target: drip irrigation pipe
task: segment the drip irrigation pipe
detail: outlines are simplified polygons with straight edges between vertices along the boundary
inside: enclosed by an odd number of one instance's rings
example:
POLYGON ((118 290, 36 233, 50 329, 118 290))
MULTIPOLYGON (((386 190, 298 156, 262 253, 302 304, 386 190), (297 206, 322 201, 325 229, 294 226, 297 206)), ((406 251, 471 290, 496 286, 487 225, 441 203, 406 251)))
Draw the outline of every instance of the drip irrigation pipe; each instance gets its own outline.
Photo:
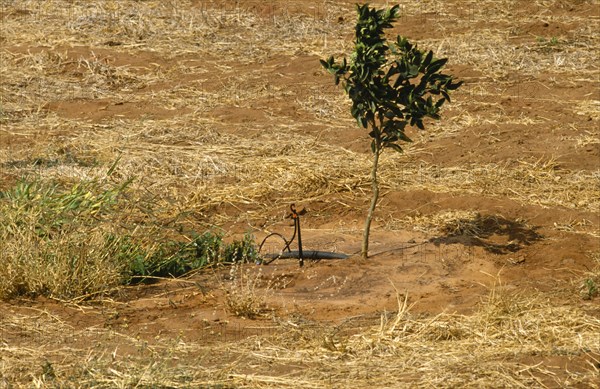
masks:
POLYGON ((264 238, 259 247, 258 251, 260 253, 266 241, 271 237, 276 236, 282 239, 285 243, 282 251, 278 254, 267 254, 263 257, 269 260, 263 262, 263 264, 267 265, 277 259, 286 259, 290 258, 295 259, 299 259, 299 264, 301 268, 304 263, 304 259, 316 260, 325 259, 345 259, 349 257, 348 255, 340 253, 312 250, 303 251, 300 224, 300 214, 303 214, 304 209, 298 213, 294 204, 290 204, 291 215, 287 216, 293 218, 294 222, 294 232, 290 240, 287 240, 282 234, 275 232, 271 233, 264 238), (297 236, 298 242, 298 250, 293 252, 290 247, 290 246, 297 236))
MULTIPOLYGON (((302 253, 303 258, 312 260, 331 259, 346 259, 350 256, 346 254, 326 251, 308 250, 304 250, 302 253)), ((275 259, 300 259, 300 252, 295 250, 293 251, 283 252, 279 254, 268 254, 264 257, 274 260, 275 259)))

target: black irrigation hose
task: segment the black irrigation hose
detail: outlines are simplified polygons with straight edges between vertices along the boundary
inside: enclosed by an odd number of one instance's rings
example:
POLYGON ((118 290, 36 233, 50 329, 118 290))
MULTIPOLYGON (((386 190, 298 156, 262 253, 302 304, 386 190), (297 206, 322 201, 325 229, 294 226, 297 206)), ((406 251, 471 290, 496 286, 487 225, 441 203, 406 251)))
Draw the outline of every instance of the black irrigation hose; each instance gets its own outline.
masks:
MULTIPOLYGON (((265 237, 261 243, 259 247, 258 252, 260 253, 264 244, 269 237, 274 236, 278 236, 285 242, 284 251, 287 249, 288 253, 291 252, 290 247, 292 241, 287 241, 284 236, 276 232, 273 232, 265 237)), ((263 261, 262 264, 267 265, 274 261, 274 260, 279 258, 279 256, 275 255, 269 255, 271 254, 263 256, 266 258, 270 258, 270 260, 268 261, 263 261)))
POLYGON ((265 237, 259 246, 258 251, 260 253, 264 244, 268 238, 270 238, 272 236, 279 236, 285 243, 284 249, 283 250, 291 251, 290 248, 292 241, 287 241, 284 236, 279 233, 275 232, 274 232, 272 233, 271 233, 265 237))
MULTIPOLYGON (((345 254, 325 251, 309 250, 303 250, 302 255, 304 259, 314 260, 327 259, 346 259, 350 256, 345 254)), ((264 257, 272 260, 279 259, 300 259, 300 251, 290 251, 288 252, 283 252, 280 254, 268 254, 264 257)))

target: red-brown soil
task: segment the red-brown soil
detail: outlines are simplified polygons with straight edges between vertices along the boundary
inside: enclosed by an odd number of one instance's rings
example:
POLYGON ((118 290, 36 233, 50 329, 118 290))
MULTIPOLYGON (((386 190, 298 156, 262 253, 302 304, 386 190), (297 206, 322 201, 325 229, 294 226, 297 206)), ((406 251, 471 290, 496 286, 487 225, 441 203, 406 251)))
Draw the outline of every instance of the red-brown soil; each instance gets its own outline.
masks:
MULTIPOLYGON (((224 201, 206 208, 197 207, 197 229, 216 222, 231 240, 251 231, 259 241, 271 230, 290 236, 294 228, 285 217, 291 193, 307 212, 302 218, 304 248, 343 252, 352 255, 348 260, 308 261, 302 269, 295 260, 278 260, 267 266, 245 265, 244 275, 257 284, 256 294, 265 298, 264 314, 250 320, 231 314, 225 296, 234 285, 227 269, 209 270, 188 278, 123 288, 105 300, 73 304, 42 298, 0 302, 0 310, 17 314, 45 311, 74 328, 112 328, 123 334, 149 340, 179 336, 188 341, 219 341, 266 333, 274 317, 338 324, 357 319, 376 325, 382 312, 398 310, 397 295, 407 296, 415 314, 434 315, 442 312, 472 314, 493 288, 524 294, 541 292, 557 306, 571 305, 600 316, 600 298, 581 299, 581 285, 600 250, 600 166, 598 65, 581 60, 581 73, 559 66, 502 61, 503 52, 491 53, 487 65, 453 46, 446 53, 450 58, 447 71, 466 83, 454 96, 440 122, 428 123, 429 131, 411 133, 416 143, 407 148, 405 158, 415 166, 424 165, 422 184, 408 176, 406 186, 399 179, 384 187, 372 232, 369 260, 362 260, 359 255, 363 222, 371 195, 366 179, 354 189, 304 197, 292 187, 270 192, 269 198, 224 201), (521 189, 498 188, 507 183, 490 181, 464 190, 447 184, 450 167, 472 180, 480 178, 479 165, 523 172, 521 189), (425 222, 451 213, 473 216, 478 233, 452 232, 447 225, 425 222), (554 187, 536 197, 521 190, 540 188, 540 171, 556 185, 568 179, 581 184, 556 202, 554 187)), ((0 188, 8 188, 19 177, 18 162, 47 153, 61 161, 70 149, 108 165, 121 145, 127 161, 127 136, 113 149, 94 148, 85 154, 86 140, 113 136, 113 128, 135 121, 154 123, 164 121, 164 134, 169 134, 170 119, 195 132, 176 140, 157 132, 146 134, 146 147, 163 142, 193 151, 202 137, 227 136, 252 144, 262 137, 277 139, 281 148, 274 155, 298 152, 297 137, 367 157, 370 143, 364 131, 354 125, 345 106, 336 111, 342 93, 320 67, 318 60, 325 50, 322 41, 292 51, 256 47, 265 52, 258 57, 232 57, 222 50, 214 53, 200 44, 200 52, 154 49, 151 42, 138 47, 118 35, 112 43, 102 37, 75 38, 70 42, 18 41, 0 40, 4 60, 36 54, 60 55, 62 63, 51 77, 71 83, 73 90, 33 98, 40 104, 11 110, 0 131, 0 188), (90 75, 80 62, 81 57, 107 69, 90 75), (26 123, 32 113, 64 125, 26 123), (321 115, 313 108, 331 97, 336 99, 321 115), (182 100, 162 101, 162 97, 179 94, 182 100), (211 101, 211 97, 226 93, 229 100, 211 101), (194 127, 209 120, 211 131, 194 127), (193 89, 203 92, 186 97, 193 89)), ((541 58, 558 61, 569 54, 585 29, 580 24, 587 20, 598 34, 598 2, 556 2, 548 9, 534 2, 512 2, 512 6, 491 10, 489 21, 482 21, 482 10, 465 7, 462 22, 454 23, 438 12, 414 11, 417 17, 403 17, 394 31, 430 45, 443 46, 440 35, 466 40, 479 30, 504 31, 512 51, 535 49, 541 58)), ((323 2, 305 0, 298 2, 271 1, 266 5, 253 1, 238 2, 258 23, 287 13, 308 18, 317 13, 330 24, 346 25, 334 39, 351 40, 352 2, 336 1, 325 13, 323 2)), ((228 24, 202 39, 223 42, 249 32, 228 24)), ((25 20, 31 15, 4 5, 2 21, 25 20)), ((173 184, 173 199, 200 198, 187 186, 179 192, 173 184)), ((34 77, 20 89, 24 95, 36 93, 34 77)), ((194 1, 181 7, 204 7, 208 2, 194 1)), ((0 340, 14 342, 11 333, 2 333, 0 340)), ((237 177, 217 177, 230 186, 237 177)), ((239 169, 255 170, 262 166, 244 166, 239 169)), ((4 100, 19 100, 2 92, 4 100)), ((468 2, 454 1, 458 9, 468 2)), ((142 137, 135 128, 129 134, 142 137)), ((559 356, 556 365, 565 364, 559 356)), ((528 363, 539 363, 534 356, 528 363)))

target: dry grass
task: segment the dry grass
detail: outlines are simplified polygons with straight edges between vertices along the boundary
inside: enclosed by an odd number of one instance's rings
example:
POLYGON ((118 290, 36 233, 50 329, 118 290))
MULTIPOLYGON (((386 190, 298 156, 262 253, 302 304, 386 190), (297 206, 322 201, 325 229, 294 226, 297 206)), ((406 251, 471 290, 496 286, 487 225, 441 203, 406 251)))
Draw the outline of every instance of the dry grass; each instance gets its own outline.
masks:
POLYGON ((423 163, 418 165, 394 155, 382 164, 383 184, 392 188, 427 189, 434 192, 469 193, 487 196, 510 198, 526 204, 535 204, 547 207, 556 206, 593 211, 597 211, 600 206, 597 195, 600 190, 599 171, 592 172, 557 170, 553 161, 518 161, 512 166, 504 166, 496 164, 474 164, 470 166, 441 167, 423 163), (401 172, 393 177, 386 176, 385 171, 401 172))
MULTIPOLYGON (((199 211, 224 203, 261 203, 268 198, 278 198, 283 204, 301 197, 306 201, 334 193, 365 193, 369 187, 368 171, 370 163, 368 156, 319 142, 310 136, 304 137, 294 134, 295 144, 281 145, 292 130, 280 125, 277 137, 261 136, 250 139, 210 131, 211 123, 199 124, 185 131, 174 124, 168 129, 164 129, 165 121, 130 121, 126 126, 130 135, 123 134, 121 128, 105 129, 102 134, 94 134, 92 129, 82 132, 69 145, 71 155, 77 160, 93 154, 103 161, 108 150, 113 149, 112 157, 121 152, 123 156, 117 172, 121 177, 138 177, 137 184, 155 198, 166 197, 199 211), (157 189, 171 187, 170 194, 157 189), (248 166, 261 166, 253 170, 248 166)), ((524 204, 535 204, 547 207, 559 206, 595 212, 600 209, 598 172, 557 170, 553 161, 519 161, 508 166, 493 164, 476 164, 469 166, 437 166, 420 162, 410 156, 388 155, 383 158, 380 175, 382 187, 391 190, 405 190, 426 189, 434 192, 474 194, 515 199, 524 204)), ((36 166, 30 162, 13 169, 14 174, 19 175, 38 173, 46 178, 71 180, 97 176, 102 168, 75 163, 50 166, 36 166)), ((56 151, 37 156, 48 160, 61 159, 56 151)))
POLYGON ((3 265, 0 271, 0 298, 4 299, 24 294, 33 295, 47 295, 58 298, 70 298, 100 294, 122 284, 130 266, 128 262, 135 253, 135 247, 120 234, 116 219, 109 216, 113 214, 122 188, 116 187, 110 188, 103 182, 82 182, 75 186, 66 189, 37 182, 22 182, 10 191, 0 192, 0 249, 3 265))
MULTIPOLYGON (((368 196, 370 156, 320 141, 321 134, 355 126, 339 90, 316 86, 311 81, 289 84, 284 69, 273 66, 269 61, 314 56, 316 64, 305 73, 322 72, 315 58, 348 52, 354 17, 352 7, 325 1, 297 11, 280 6, 261 10, 261 3, 205 2, 190 11, 190 1, 1 1, 0 54, 0 186, 22 176, 69 185, 103 178, 108 167, 120 156, 115 179, 135 178, 129 200, 135 207, 132 218, 151 239, 178 226, 218 225, 266 212, 275 205, 330 197, 368 196), (214 212, 224 205, 235 207, 251 205, 253 210, 243 214, 214 212), (233 109, 259 111, 262 115, 238 122, 233 109), (100 103, 88 109, 96 118, 78 117, 77 106, 85 102, 100 103), (312 113, 302 120, 290 114, 295 110, 312 113), (131 107, 125 116, 102 113, 131 107), (284 111, 273 107, 287 101, 284 111), (61 111, 55 104, 72 104, 61 111)), ((334 387, 593 387, 599 376, 600 324, 596 314, 547 301, 542 295, 508 294, 496 287, 473 315, 441 314, 430 318, 412 314, 405 299, 400 299, 396 316, 382 315, 380 323, 345 334, 328 325, 280 320, 273 335, 251 337, 242 342, 207 344, 179 338, 160 339, 150 343, 107 328, 75 328, 48 313, 0 313, 0 387, 152 387, 334 387)), ((561 0, 538 1, 539 15, 523 14, 515 1, 445 2, 435 0, 404 9, 405 16, 431 20, 443 38, 421 40, 419 44, 451 58, 451 62, 482 73, 482 77, 470 77, 454 103, 455 116, 433 126, 426 139, 458 136, 485 127, 484 138, 493 140, 497 124, 540 125, 546 119, 507 112, 496 102, 497 96, 523 99, 539 105, 549 101, 543 93, 518 89, 540 74, 553 74, 555 86, 568 87, 582 81, 597 85, 600 43, 597 15, 550 17, 546 10, 570 5, 561 0), (569 37, 558 36, 555 44, 535 39, 521 28, 547 18, 551 22, 580 25, 569 37)), ((439 166, 420 160, 427 151, 424 142, 417 142, 402 155, 384 155, 379 175, 385 190, 416 190, 512 199, 522 204, 600 212, 600 170, 563 170, 550 155, 539 160, 521 159, 499 163, 439 166)), ((0 238, 0 252, 13 258, 28 258, 33 249, 65 257, 106 247, 100 226, 85 237, 73 233, 68 250, 35 244, 35 235, 24 235, 13 241, 0 238)), ((475 212, 443 212, 399 221, 401 227, 476 236, 482 232, 475 212)), ((597 144, 598 99, 592 95, 558 102, 585 120, 564 138, 579 150, 597 144)), ((56 290, 56 295, 89 294, 87 270, 99 284, 112 285, 112 273, 103 270, 110 255, 100 258, 96 267, 46 268, 32 278, 80 277, 76 292, 56 290)), ((260 315, 265 305, 254 279, 236 275, 229 306, 234 315, 260 315)), ((556 225, 557 229, 600 236, 597 225, 575 221, 556 225)), ((0 272, 3 280, 21 277, 6 265, 0 272)), ((595 267, 586 278, 600 284, 595 267)), ((578 3, 600 6, 597 0, 578 3)))
POLYGON ((261 316, 268 312, 267 299, 270 289, 268 285, 266 288, 261 288, 263 283, 261 275, 261 267, 258 271, 254 271, 239 264, 234 264, 230 269, 228 279, 221 286, 226 295, 226 300, 227 310, 233 315, 244 318, 253 319, 261 316))
MULTIPOLYGON (((149 49, 166 54, 167 65, 118 66, 105 50, 69 57, 66 48, 52 51, 43 49, 20 53, 4 49, 3 73, 9 81, 2 84, 4 118, 11 124, 0 131, 17 139, 45 138, 48 142, 1 155, 3 161, 31 161, 31 156, 62 162, 54 166, 31 167, 26 162, 10 170, 14 177, 36 171, 46 177, 74 180, 99 174, 97 169, 122 154, 120 175, 141 177, 139 187, 168 204, 179 203, 200 213, 221 203, 261 203, 274 197, 285 203, 302 197, 306 201, 333 193, 362 193, 368 189, 369 157, 320 142, 312 136, 300 137, 296 128, 280 118, 266 118, 274 136, 260 135, 264 123, 243 123, 250 138, 223 133, 228 128, 202 114, 222 106, 249 107, 253 101, 290 99, 290 89, 266 82, 262 73, 253 71, 233 79, 231 66, 218 56, 233 54, 254 63, 300 50, 322 56, 345 49, 344 35, 351 31, 352 9, 322 5, 307 13, 287 13, 275 6, 266 19, 241 5, 221 8, 201 7, 190 13, 177 11, 187 3, 131 2, 76 3, 65 9, 55 0, 38 7, 35 2, 7 3, 4 12, 15 15, 25 8, 30 14, 7 19, 4 33, 11 37, 11 43, 66 45, 63 36, 69 36, 80 45, 119 44, 110 49, 126 55, 149 49), (168 112, 184 108, 193 111, 164 118, 112 118, 97 124, 65 119, 42 109, 50 101, 93 97, 110 98, 118 102, 150 104, 168 112), (175 57, 190 55, 207 55, 202 67, 197 61, 174 61, 175 57), (49 22, 17 30, 15 23, 33 23, 33 16, 49 22), (212 74, 222 75, 221 86, 206 88, 212 74), (187 82, 177 82, 175 77, 183 72, 198 76, 187 82), (340 25, 332 21, 335 15, 351 15, 340 25), (131 93, 143 86, 156 86, 151 92, 131 93), (155 188, 171 187, 171 193, 156 192, 155 188), (59 29, 50 20, 66 20, 59 29), (276 37, 278 44, 266 44, 276 37), (291 136, 295 144, 286 143, 291 136)), ((471 193, 494 197, 506 197, 527 203, 598 211, 598 172, 554 171, 552 160, 522 161, 509 165, 439 166, 418 163, 419 149, 408 149, 407 156, 391 157, 382 163, 382 186, 391 189, 426 189, 438 192, 471 193)), ((441 41, 423 41, 423 45, 438 48, 456 63, 471 64, 498 82, 519 63, 522 69, 546 70, 545 53, 520 49, 504 34, 492 29, 441 41), (495 53, 488 50, 512 50, 495 53)), ((298 108, 313 111, 316 119, 340 128, 352 126, 339 93, 332 90, 316 92, 305 101, 297 101, 298 108)), ((470 126, 498 123, 526 123, 525 119, 503 115, 484 117, 466 112, 445 123, 442 132, 458 134, 470 126)), ((582 34, 567 56, 579 67, 563 65, 575 73, 581 67, 595 72, 595 34, 582 34)), ((511 2, 489 2, 494 11, 485 15, 502 21, 511 10, 511 2)), ((439 1, 431 5, 439 17, 461 11, 439 1)), ((572 139, 580 144, 594 144, 594 134, 580 134, 572 139)), ((597 112, 594 101, 578 101, 579 111, 597 112)), ((457 15, 477 20, 482 7, 465 8, 471 13, 457 15)))
POLYGON ((431 215, 422 215, 418 214, 414 216, 408 216, 403 219, 392 219, 386 220, 386 228, 391 230, 410 229, 417 231, 432 233, 454 235, 460 235, 477 236, 480 231, 480 227, 477 222, 480 217, 479 212, 469 211, 446 211, 431 215))
POLYGON ((5 313, 0 320, 0 361, 0 378, 16 387, 54 387, 76 382, 80 386, 117 387, 161 385, 176 388, 195 386, 253 387, 257 388, 280 387, 288 388, 369 386, 456 387, 529 387, 533 386, 592 387, 599 374, 600 322, 597 317, 576 308, 556 305, 540 295, 524 295, 504 292, 502 286, 494 286, 473 315, 444 313, 434 316, 412 315, 407 295, 398 295, 399 311, 393 314, 382 314, 380 323, 344 332, 339 328, 286 319, 269 328, 270 335, 258 335, 236 342, 234 349, 228 342, 213 344, 189 341, 181 337, 150 342, 133 338, 121 333, 101 328, 76 329, 44 312, 25 314, 5 313))

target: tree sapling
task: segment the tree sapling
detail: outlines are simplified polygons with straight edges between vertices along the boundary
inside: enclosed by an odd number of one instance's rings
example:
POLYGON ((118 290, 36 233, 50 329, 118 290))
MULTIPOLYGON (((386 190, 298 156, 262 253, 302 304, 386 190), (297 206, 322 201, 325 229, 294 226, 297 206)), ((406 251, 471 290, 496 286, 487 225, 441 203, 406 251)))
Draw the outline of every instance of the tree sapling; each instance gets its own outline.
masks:
POLYGON ((406 126, 414 126, 424 130, 423 118, 440 119, 439 112, 445 101, 450 101, 449 91, 457 89, 463 82, 453 82, 453 77, 442 73, 441 70, 447 62, 447 58, 435 58, 432 51, 426 52, 420 50, 404 37, 398 35, 395 42, 388 42, 384 34, 384 29, 389 29, 399 16, 399 5, 384 9, 371 8, 366 4, 357 6, 358 17, 355 29, 354 49, 349 61, 345 57, 338 64, 332 56, 320 63, 334 76, 336 85, 341 82, 352 103, 351 114, 363 128, 367 129, 372 140, 373 163, 371 172, 372 198, 364 229, 362 248, 362 255, 365 260, 368 256, 369 233, 372 219, 379 195, 379 185, 377 177, 379 158, 385 148, 390 148, 402 153, 400 142, 412 142, 405 132, 406 126))

